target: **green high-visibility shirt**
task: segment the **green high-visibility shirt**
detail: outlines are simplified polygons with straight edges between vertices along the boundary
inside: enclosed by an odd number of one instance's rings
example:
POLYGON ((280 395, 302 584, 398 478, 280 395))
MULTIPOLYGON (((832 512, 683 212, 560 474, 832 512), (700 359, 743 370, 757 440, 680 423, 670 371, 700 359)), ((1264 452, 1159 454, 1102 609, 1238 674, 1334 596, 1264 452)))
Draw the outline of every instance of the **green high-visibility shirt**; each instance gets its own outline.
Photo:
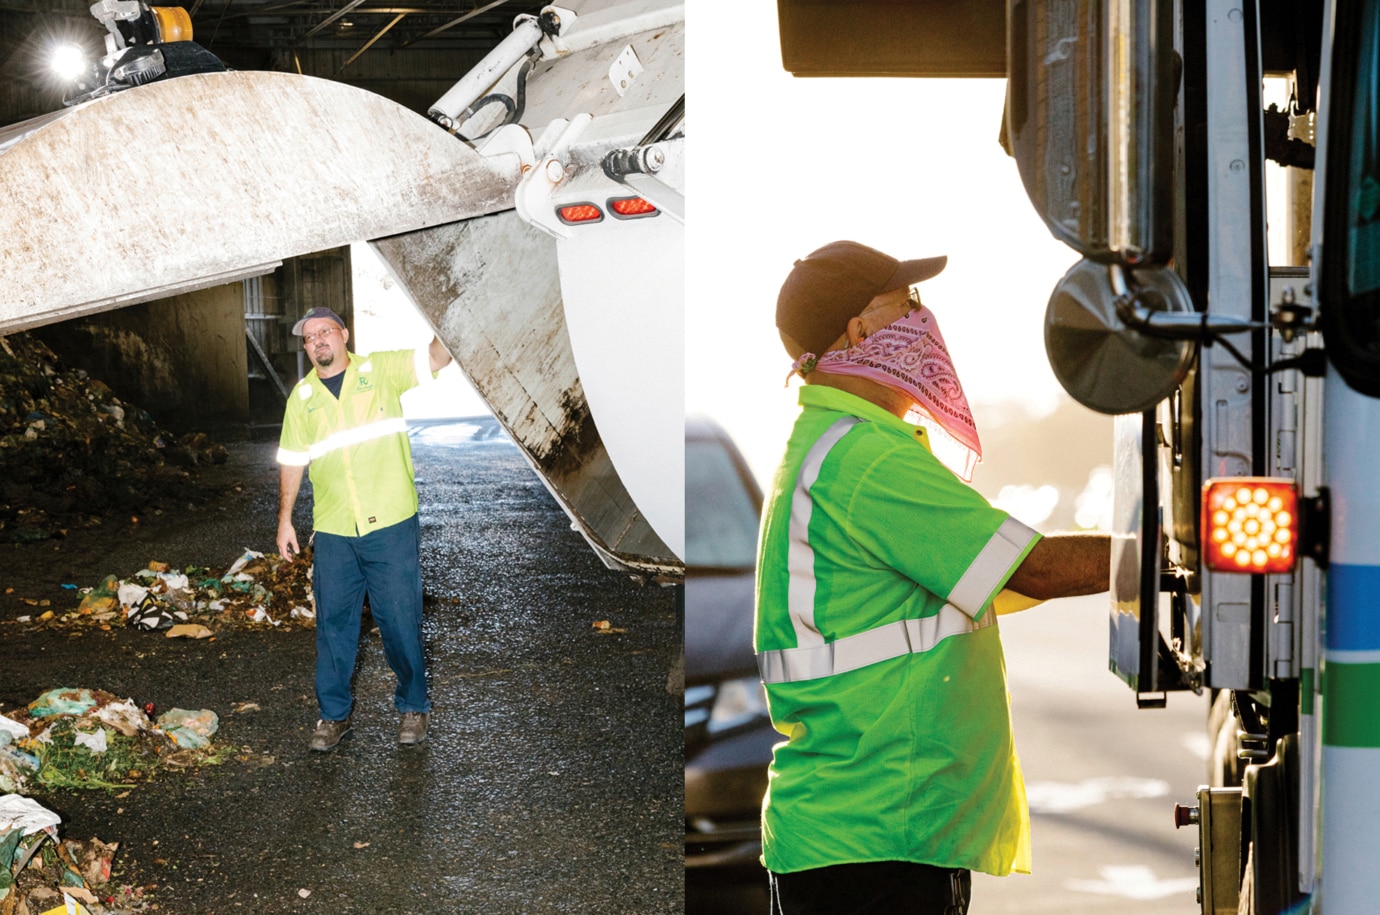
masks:
POLYGON ((349 352, 339 399, 328 390, 314 369, 291 390, 285 412, 278 454, 279 463, 296 466, 308 466, 314 495, 313 522, 316 531, 346 536, 361 536, 406 520, 416 514, 418 505, 410 445, 400 397, 407 390, 433 378, 427 348, 417 350, 376 352, 363 357, 349 352))
POLYGON ((800 412, 764 511, 759 553, 755 642, 773 724, 788 740, 775 746, 762 818, 763 864, 779 874, 850 862, 905 861, 993 873, 1030 870, 1028 809, 1011 726, 1004 661, 992 602, 1040 536, 986 501, 932 456, 923 430, 860 398, 826 386, 804 385, 800 392, 800 412))

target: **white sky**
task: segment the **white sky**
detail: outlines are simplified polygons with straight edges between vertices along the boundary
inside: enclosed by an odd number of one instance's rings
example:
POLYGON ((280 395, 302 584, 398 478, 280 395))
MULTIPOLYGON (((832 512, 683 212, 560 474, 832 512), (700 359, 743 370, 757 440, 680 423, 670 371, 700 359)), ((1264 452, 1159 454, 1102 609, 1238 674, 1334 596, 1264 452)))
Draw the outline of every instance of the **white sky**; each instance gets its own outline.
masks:
POLYGON ((984 404, 1018 399, 1043 412, 1065 397, 1047 364, 1043 342, 1043 316, 1050 292, 1078 255, 1052 238, 1024 194, 1016 167, 997 144, 1005 86, 1004 80, 800 79, 782 69, 775 3, 692 3, 688 22, 687 73, 693 148, 690 158, 686 319, 686 412, 708 413, 729 430, 763 481, 773 469, 796 411, 796 386, 782 388, 790 366, 773 327, 776 295, 794 260, 835 239, 857 240, 902 259, 948 254, 947 271, 921 286, 924 299, 935 311, 982 431, 984 404))

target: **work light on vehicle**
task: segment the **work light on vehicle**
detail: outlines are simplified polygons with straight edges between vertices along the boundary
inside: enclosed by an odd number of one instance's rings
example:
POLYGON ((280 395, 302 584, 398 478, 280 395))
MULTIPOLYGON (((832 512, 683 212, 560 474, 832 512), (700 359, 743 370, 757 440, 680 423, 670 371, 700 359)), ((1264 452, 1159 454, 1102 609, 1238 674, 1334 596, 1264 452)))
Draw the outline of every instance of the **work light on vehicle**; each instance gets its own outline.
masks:
POLYGON ((1297 554, 1299 501, 1292 481, 1269 478, 1242 477, 1209 480, 1204 486, 1202 516, 1203 557, 1206 567, 1215 571, 1259 573, 1284 573, 1292 568, 1297 554))
POLYGON ((598 222, 603 219, 603 213, 598 206, 588 203, 583 203, 558 207, 557 216, 565 224, 580 224, 598 222))
POLYGON ((626 198, 613 198, 608 201, 609 210, 618 218, 630 218, 650 216, 656 215, 659 211, 653 204, 640 197, 630 197, 626 198))

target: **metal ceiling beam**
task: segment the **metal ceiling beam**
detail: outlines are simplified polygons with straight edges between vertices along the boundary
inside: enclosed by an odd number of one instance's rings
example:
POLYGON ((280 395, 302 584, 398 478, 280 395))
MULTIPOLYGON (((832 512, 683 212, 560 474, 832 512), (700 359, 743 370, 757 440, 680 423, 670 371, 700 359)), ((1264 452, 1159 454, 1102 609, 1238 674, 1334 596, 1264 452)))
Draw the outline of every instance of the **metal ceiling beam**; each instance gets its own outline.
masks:
POLYGON ((307 32, 303 39, 310 38, 357 7, 362 5, 365 0, 349 0, 343 8, 329 16, 324 20, 307 32))
POLYGON ((404 18, 405 14, 400 13, 362 47, 343 63, 334 75, 338 76, 351 64, 366 52, 391 29, 400 21, 404 18))
POLYGON ((425 40, 434 36, 498 6, 504 5, 509 0, 495 0, 486 5, 471 11, 404 45, 404 47, 415 42, 425 40))

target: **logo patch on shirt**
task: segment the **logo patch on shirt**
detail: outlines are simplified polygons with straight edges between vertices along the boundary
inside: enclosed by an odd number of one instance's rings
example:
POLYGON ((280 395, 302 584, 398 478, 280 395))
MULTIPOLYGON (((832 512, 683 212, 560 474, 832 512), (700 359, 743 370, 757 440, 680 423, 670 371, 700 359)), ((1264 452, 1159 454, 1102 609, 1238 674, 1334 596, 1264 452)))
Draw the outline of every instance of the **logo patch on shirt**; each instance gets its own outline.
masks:
POLYGON ((372 516, 368 518, 368 523, 372 524, 376 523, 376 516, 372 516))

